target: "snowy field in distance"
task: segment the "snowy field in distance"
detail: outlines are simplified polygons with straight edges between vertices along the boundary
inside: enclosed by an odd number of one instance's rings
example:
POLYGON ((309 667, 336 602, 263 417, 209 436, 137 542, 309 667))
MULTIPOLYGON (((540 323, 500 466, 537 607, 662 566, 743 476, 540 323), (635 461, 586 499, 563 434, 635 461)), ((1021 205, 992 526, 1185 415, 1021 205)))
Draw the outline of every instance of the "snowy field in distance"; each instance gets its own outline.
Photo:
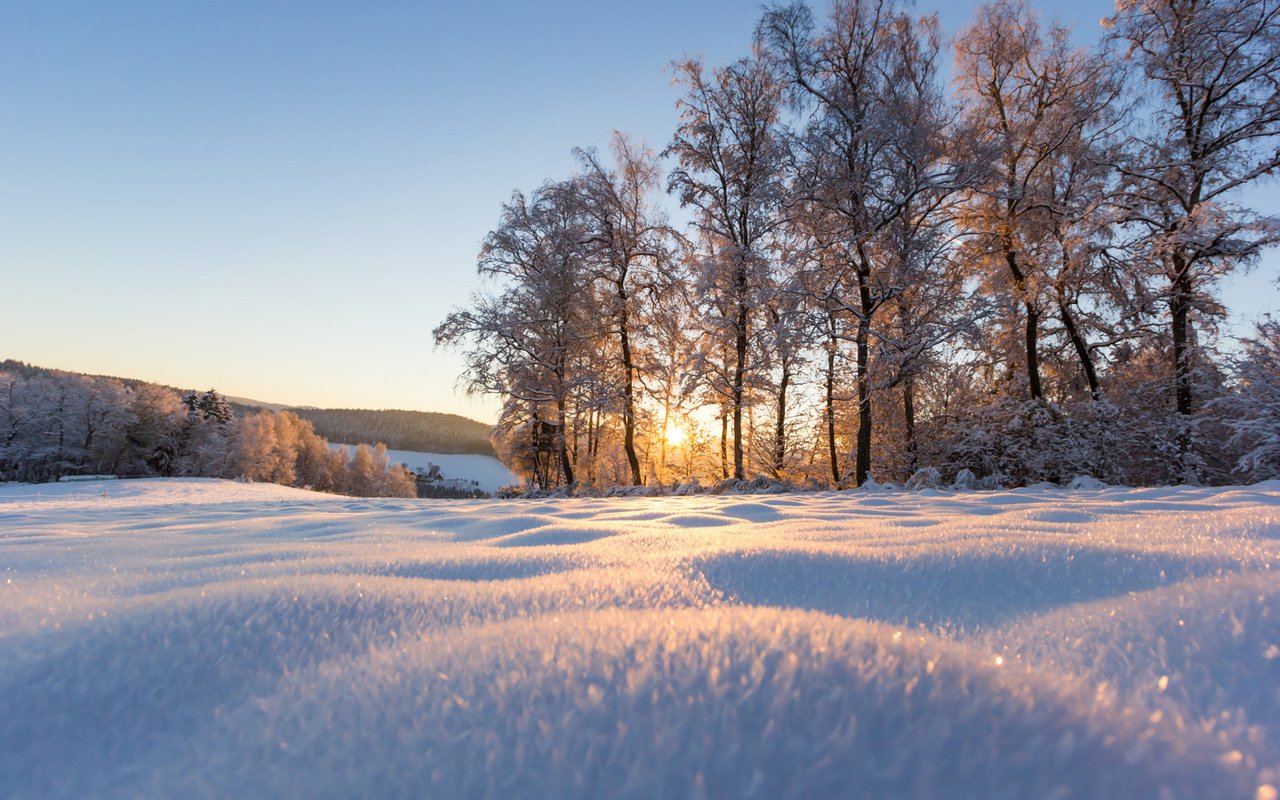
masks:
POLYGON ((1280 777, 1280 481, 1244 488, 1108 489, 1074 492, 1045 487, 993 493, 857 493, 519 501, 369 500, 264 485, 191 479, 0 487, 0 794, 10 797, 429 797, 433 798, 798 797, 1276 798, 1280 777))
MULTIPOLYGON (((404 463, 410 470, 427 469, 430 464, 438 465, 444 477, 450 479, 475 480, 484 491, 494 493, 499 487, 521 483, 518 478, 495 457, 475 454, 442 454, 388 449, 387 453, 393 463, 404 463)), ((335 448, 342 447, 354 450, 354 445, 330 445, 335 448)))

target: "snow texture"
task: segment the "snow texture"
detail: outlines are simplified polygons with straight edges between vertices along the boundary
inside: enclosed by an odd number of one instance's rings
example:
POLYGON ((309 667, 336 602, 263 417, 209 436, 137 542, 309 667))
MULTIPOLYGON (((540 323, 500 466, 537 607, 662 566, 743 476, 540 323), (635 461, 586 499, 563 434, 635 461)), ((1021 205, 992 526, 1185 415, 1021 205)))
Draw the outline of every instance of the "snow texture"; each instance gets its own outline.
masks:
POLYGON ((1244 488, 946 490, 509 501, 369 500, 256 484, 190 479, 0 486, 0 791, 6 797, 430 797, 434 798, 755 797, 1159 797, 1275 799, 1280 755, 1280 481, 1244 488))

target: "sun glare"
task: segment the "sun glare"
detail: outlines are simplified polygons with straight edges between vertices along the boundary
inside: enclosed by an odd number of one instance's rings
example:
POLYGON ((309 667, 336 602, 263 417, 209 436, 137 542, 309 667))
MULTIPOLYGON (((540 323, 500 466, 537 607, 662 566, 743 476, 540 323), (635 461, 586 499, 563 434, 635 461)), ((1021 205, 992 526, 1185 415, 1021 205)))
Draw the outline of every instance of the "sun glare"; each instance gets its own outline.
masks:
POLYGON ((680 445, 687 439, 687 432, 683 427, 673 424, 668 424, 664 435, 668 444, 675 445, 680 445))

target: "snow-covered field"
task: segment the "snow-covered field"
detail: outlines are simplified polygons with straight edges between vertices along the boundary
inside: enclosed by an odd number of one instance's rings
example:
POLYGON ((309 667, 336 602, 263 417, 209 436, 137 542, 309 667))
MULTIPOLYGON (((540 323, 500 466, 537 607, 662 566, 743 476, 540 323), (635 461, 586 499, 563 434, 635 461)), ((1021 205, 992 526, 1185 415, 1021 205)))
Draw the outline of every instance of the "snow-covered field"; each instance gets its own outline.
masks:
MULTIPOLYGON (((432 464, 439 466, 444 478, 468 481, 475 480, 480 488, 491 494, 501 487, 520 483, 519 478, 497 459, 491 456, 471 454, 445 454, 398 450, 387 450, 391 462, 405 464, 410 470, 421 469, 425 470, 432 464)), ((343 447, 353 450, 353 445, 331 445, 336 448, 343 447)))
POLYGON ((365 500, 233 482, 177 480, 0 487, 0 795, 12 797, 799 797, 1276 798, 1280 773, 1280 482, 1246 488, 1065 491, 1046 487, 995 493, 870 493, 525 501, 365 500))

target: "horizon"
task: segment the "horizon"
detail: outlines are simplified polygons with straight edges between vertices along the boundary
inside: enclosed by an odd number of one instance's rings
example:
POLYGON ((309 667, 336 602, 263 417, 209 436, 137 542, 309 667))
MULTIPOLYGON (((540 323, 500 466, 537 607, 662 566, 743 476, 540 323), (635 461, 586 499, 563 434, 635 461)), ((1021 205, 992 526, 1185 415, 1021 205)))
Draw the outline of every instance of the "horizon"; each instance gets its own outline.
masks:
POLYGON ((385 407, 341 407, 283 403, 224 392, 215 386, 178 385, 126 375, 83 372, 34 363, 20 359, 0 357, 0 364, 15 363, 39 371, 58 372, 130 383, 138 382, 157 386, 178 392, 197 392, 212 390, 228 402, 239 405, 271 410, 401 412, 454 416, 480 424, 490 424, 465 415, 447 411, 385 407))
MULTIPOLYGON (((701 54, 713 65, 747 54, 761 6, 731 2, 634 4, 606 10, 566 0, 547 7, 505 3, 444 13, 405 2, 355 10, 337 4, 177 6, 156 3, 40 5, 0 11, 0 71, 24 77, 3 90, 10 146, 0 153, 0 262, 8 264, 10 306, 0 323, 5 357, 55 369, 200 388, 292 407, 395 409, 449 413, 489 423, 498 415, 495 397, 469 397, 455 387, 462 356, 434 348, 429 331, 482 284, 475 272, 476 252, 510 194, 571 173, 574 147, 605 149, 612 129, 627 131, 660 151, 676 128, 675 92, 666 65, 685 54, 701 54)), ((1276 306, 1277 251, 1273 248, 1249 274, 1238 273, 1222 287, 1233 335, 1276 306)), ((1091 43, 1111 3, 1036 3, 1041 15, 1071 24, 1079 41, 1091 43)), ((969 21, 974 3, 917 3, 917 13, 938 11, 948 35, 969 21)), ((1253 206, 1267 211, 1266 185, 1245 195, 1253 206)))

